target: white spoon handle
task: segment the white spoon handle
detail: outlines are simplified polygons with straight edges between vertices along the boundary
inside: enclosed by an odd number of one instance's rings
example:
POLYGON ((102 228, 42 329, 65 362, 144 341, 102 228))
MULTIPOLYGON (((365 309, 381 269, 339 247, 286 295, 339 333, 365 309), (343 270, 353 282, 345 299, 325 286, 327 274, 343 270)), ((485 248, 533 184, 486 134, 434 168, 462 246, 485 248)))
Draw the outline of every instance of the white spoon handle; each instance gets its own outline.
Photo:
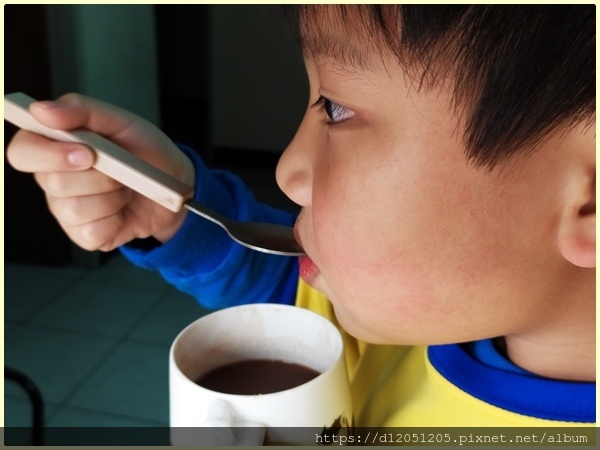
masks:
POLYGON ((192 196, 193 188, 158 169, 129 152, 97 134, 86 130, 66 131, 49 128, 37 122, 29 112, 29 105, 37 101, 23 93, 13 93, 5 96, 4 101, 4 118, 18 127, 47 137, 58 141, 77 142, 87 145, 95 151, 96 155, 94 168, 176 213, 183 207, 184 202, 192 196))

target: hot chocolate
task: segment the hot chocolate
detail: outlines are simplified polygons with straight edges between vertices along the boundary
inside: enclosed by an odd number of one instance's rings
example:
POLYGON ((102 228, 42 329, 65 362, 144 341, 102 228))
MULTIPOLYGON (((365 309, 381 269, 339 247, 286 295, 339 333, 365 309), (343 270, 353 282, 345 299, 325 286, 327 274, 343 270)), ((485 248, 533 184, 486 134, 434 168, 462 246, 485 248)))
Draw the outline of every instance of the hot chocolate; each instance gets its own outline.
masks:
POLYGON ((219 392, 240 395, 255 395, 272 393, 290 389, 305 383, 317 377, 320 373, 303 365, 288 361, 267 359, 253 359, 240 361, 223 365, 204 374, 196 380, 197 384, 208 389, 219 392))

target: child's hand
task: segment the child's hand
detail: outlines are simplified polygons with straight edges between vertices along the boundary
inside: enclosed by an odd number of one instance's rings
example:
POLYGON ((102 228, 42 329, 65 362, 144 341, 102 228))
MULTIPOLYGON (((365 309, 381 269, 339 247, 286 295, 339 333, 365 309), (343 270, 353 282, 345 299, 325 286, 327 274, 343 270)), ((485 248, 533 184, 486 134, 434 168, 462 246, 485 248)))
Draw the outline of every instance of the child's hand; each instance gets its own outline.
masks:
MULTIPOLYGON (((45 192, 49 208, 69 237, 83 249, 109 251, 136 238, 154 237, 164 243, 175 234, 185 219, 186 210, 174 213, 133 191, 92 168, 94 157, 93 151, 81 144, 58 142, 20 129, 7 148, 7 159, 14 168, 20 171, 33 173, 37 182, 45 192)), ((30 109, 31 114, 41 123, 52 128, 65 129, 86 128, 103 136, 187 184, 193 187, 194 169, 188 158, 156 127, 138 116, 105 103, 75 94, 69 94, 53 102, 41 102, 33 104, 30 109)))

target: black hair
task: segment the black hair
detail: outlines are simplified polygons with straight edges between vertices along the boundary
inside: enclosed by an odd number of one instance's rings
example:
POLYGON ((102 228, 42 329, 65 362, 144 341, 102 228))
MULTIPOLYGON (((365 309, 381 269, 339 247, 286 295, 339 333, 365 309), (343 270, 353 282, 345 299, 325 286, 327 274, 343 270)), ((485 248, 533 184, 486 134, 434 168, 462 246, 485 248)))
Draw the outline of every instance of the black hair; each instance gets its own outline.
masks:
MULTIPOLYGON (((307 29, 312 32, 328 25, 325 21, 334 20, 337 25, 354 26, 358 15, 362 31, 366 30, 381 48, 398 56, 401 63, 420 78, 419 88, 426 88, 449 74, 455 79, 454 106, 464 108, 466 128, 464 139, 468 158, 477 165, 491 167, 526 149, 532 149, 560 125, 573 126, 585 121, 594 124, 595 117, 595 5, 295 5, 278 8, 296 32, 304 51, 320 51, 310 47, 316 43, 302 38, 307 29)), ((343 47, 328 50, 343 52, 343 47)))

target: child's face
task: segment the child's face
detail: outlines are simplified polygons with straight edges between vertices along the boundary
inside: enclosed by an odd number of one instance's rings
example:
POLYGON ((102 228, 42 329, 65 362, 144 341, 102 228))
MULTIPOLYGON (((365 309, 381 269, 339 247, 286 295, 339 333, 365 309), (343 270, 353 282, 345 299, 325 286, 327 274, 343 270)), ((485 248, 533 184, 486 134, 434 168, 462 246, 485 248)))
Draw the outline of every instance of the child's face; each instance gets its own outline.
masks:
MULTIPOLYGON (((551 216, 557 192, 550 183, 565 156, 559 151, 541 151, 489 173, 466 161, 462 139, 464 126, 450 108, 451 84, 420 92, 395 59, 365 52, 367 67, 354 67, 327 56, 305 57, 310 84, 310 105, 323 96, 331 119, 318 106, 309 106, 295 138, 282 157, 276 174, 282 191, 304 208, 296 224, 297 234, 309 258, 301 260, 301 277, 330 298, 342 325, 355 336, 371 342, 405 344, 457 342, 524 331, 544 313, 555 288, 539 261, 556 261, 554 248, 549 245, 557 218, 551 216)), ((557 147, 557 139, 543 145, 557 147)))

